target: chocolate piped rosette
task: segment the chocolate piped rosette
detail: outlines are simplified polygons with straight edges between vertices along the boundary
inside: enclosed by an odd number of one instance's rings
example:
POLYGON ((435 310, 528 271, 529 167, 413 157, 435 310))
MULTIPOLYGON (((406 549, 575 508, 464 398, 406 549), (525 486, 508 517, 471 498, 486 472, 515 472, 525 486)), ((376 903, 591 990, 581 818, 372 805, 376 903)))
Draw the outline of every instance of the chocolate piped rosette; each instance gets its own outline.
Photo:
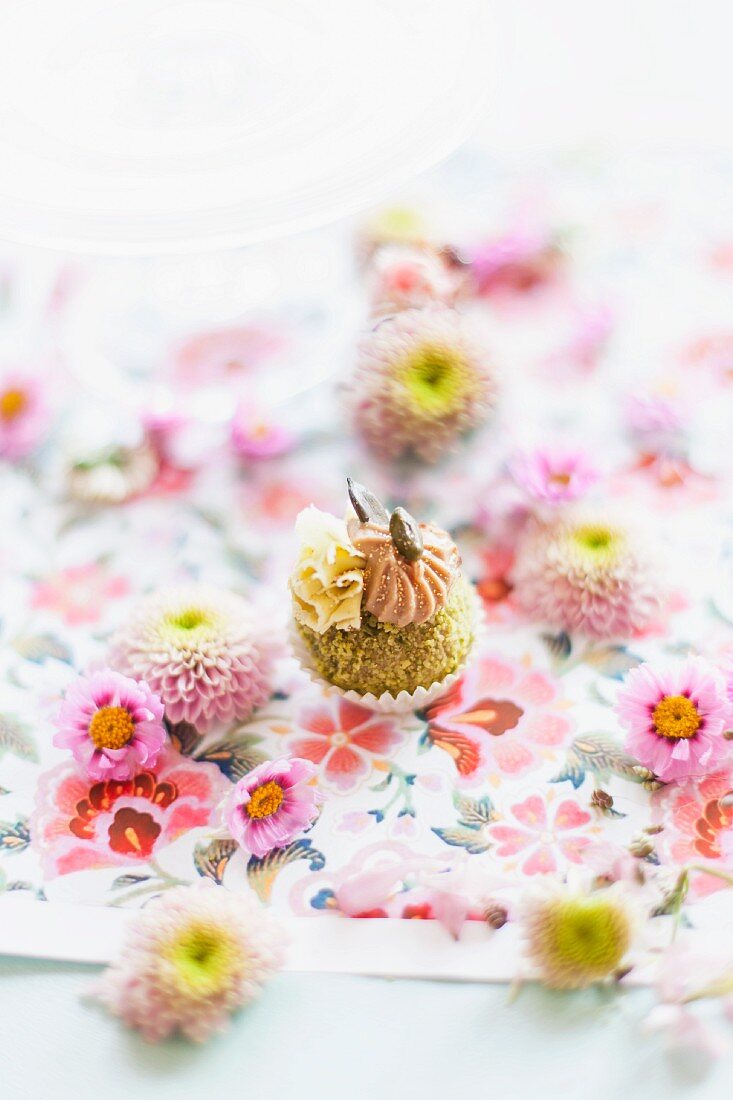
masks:
POLYGON ((432 524, 419 523, 401 507, 390 513, 368 490, 348 478, 348 491, 355 516, 345 521, 311 506, 300 513, 295 524, 301 545, 298 560, 289 582, 294 616, 293 645, 297 659, 314 680, 375 710, 404 712, 421 708, 444 692, 462 671, 475 641, 478 622, 478 605, 471 583, 461 574, 461 555, 448 533, 432 524))

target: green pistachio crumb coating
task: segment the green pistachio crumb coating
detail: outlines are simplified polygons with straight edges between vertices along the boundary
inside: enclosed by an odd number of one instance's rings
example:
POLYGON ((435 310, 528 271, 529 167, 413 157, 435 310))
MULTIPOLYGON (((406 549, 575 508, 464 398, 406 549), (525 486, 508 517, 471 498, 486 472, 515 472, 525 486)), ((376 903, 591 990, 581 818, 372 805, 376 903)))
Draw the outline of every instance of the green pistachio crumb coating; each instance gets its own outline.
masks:
POLYGON ((401 691, 413 692, 418 686, 427 687, 455 671, 465 658, 473 642, 475 627, 474 600, 470 584, 461 576, 454 583, 446 606, 423 624, 400 627, 380 622, 369 613, 363 614, 361 629, 345 631, 333 626, 322 635, 301 624, 296 626, 311 651, 315 668, 324 679, 341 688, 379 696, 385 692, 396 695, 401 691))

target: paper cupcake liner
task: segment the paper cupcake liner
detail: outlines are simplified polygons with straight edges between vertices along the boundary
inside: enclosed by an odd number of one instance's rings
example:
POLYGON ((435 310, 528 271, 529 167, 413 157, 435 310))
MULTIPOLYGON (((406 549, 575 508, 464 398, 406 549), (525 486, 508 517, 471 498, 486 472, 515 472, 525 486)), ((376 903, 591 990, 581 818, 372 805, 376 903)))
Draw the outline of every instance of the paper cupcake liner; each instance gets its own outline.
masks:
POLYGON ((473 625, 474 636, 473 641, 462 662, 454 671, 439 681, 435 681, 428 687, 420 686, 411 693, 404 690, 395 695, 385 692, 378 696, 371 693, 362 694, 353 689, 343 689, 331 683, 322 677, 314 666, 311 652, 295 625, 291 624, 289 639, 292 651, 301 668, 309 677, 311 681, 324 689, 328 694, 337 695, 379 713, 404 714, 423 709, 442 695, 459 679, 477 650, 480 641, 485 631, 485 623, 482 609, 476 591, 472 588, 474 610, 473 625))

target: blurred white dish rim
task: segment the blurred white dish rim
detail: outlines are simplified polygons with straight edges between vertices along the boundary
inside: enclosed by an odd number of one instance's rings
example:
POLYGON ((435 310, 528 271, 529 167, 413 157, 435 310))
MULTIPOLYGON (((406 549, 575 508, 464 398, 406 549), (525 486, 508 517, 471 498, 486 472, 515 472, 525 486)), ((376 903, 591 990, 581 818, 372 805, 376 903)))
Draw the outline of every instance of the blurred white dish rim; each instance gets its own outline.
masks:
POLYGON ((368 0, 129 0, 101 4, 96 0, 28 0, 5 8, 0 35, 0 238, 65 249, 126 255, 194 251, 245 244, 317 226, 380 201, 419 172, 445 157, 465 139, 482 108, 490 63, 483 0, 368 0))

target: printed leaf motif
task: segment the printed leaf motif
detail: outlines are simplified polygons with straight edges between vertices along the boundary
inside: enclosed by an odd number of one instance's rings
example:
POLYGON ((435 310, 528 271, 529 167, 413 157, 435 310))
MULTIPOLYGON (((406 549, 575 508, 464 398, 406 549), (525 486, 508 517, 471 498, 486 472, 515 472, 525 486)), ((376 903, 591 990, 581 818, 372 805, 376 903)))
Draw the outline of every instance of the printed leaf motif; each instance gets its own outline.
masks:
POLYGON ((461 847, 470 854, 480 854, 489 850, 491 846, 490 840, 484 835, 483 830, 458 825, 453 827, 441 828, 433 827, 431 831, 447 844, 451 846, 461 847))
POLYGON ((268 756, 261 750, 254 747, 262 741, 261 737, 254 735, 237 736, 231 734, 223 739, 210 745, 204 749, 195 753, 195 759, 216 764, 227 778, 236 782, 266 760, 268 756))
POLYGON ((561 662, 569 658, 572 650, 572 643, 569 635, 565 632, 561 632, 557 634, 542 633, 541 638, 548 650, 551 657, 557 662, 561 662))
POLYGON ((151 876, 144 874, 139 874, 129 873, 117 877, 112 883, 110 889, 115 890, 138 885, 142 883, 150 880, 151 876))
POLYGON ((454 791, 453 798, 453 804, 459 813, 460 823, 470 828, 479 828, 498 819, 498 815, 494 808, 493 802, 488 796, 478 799, 473 799, 454 791))
POLYGON ((182 722, 175 724, 166 722, 171 742, 174 748, 184 756, 191 756, 201 743, 203 739, 194 726, 186 722, 182 722))
POLYGON ((20 818, 15 822, 0 822, 0 852, 11 853, 17 853, 26 849, 30 841, 30 834, 26 819, 20 818))
POLYGON ((584 662, 606 677, 621 680, 632 669, 642 663, 642 658, 628 651, 626 647, 621 645, 606 645, 590 648, 583 656, 584 662))
POLYGON ((613 775, 641 784, 648 790, 656 790, 662 785, 654 776, 652 772, 640 765, 637 760, 625 753, 611 735, 601 732, 593 732, 574 739, 568 751, 565 762, 560 772, 549 781, 555 783, 570 781, 576 790, 582 785, 588 773, 592 773, 598 780, 603 781, 613 775))
POLYGON ((73 664, 73 655, 69 646, 61 639, 50 633, 40 633, 21 636, 14 638, 11 644, 17 653, 25 659, 37 664, 41 664, 46 660, 50 658, 69 664, 73 664))
POLYGON ((195 867, 199 875, 210 879, 218 885, 222 884, 224 874, 230 860, 237 848, 236 842, 231 839, 216 839, 206 844, 198 843, 194 849, 193 858, 195 867))
POLYGON ((310 871, 322 870, 326 861, 324 854, 313 847, 310 839, 298 839, 284 848, 276 849, 263 858, 250 857, 246 872, 249 883, 263 903, 269 901, 276 878, 282 869, 289 864, 299 860, 308 861, 310 871))
POLYGON ((6 715, 0 715, 0 757, 6 750, 22 759, 34 762, 38 762, 38 754, 34 743, 29 735, 27 726, 6 715))

